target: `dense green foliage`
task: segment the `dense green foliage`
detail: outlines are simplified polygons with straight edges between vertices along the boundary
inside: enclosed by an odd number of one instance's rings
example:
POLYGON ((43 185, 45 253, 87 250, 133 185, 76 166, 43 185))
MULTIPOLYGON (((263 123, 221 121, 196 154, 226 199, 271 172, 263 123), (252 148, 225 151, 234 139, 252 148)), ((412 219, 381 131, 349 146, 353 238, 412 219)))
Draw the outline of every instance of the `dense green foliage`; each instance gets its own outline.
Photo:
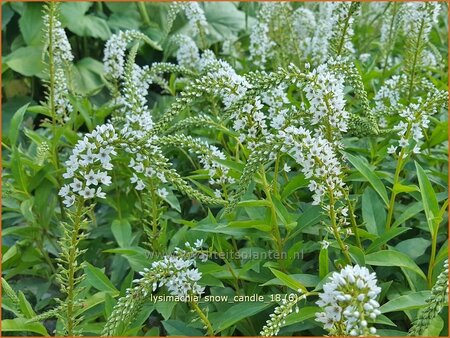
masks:
POLYGON ((2 330, 4 335, 114 335, 126 336, 199 335, 330 336, 355 335, 448 335, 448 87, 448 3, 237 3, 219 2, 149 3, 67 2, 59 4, 2 2, 2 330))

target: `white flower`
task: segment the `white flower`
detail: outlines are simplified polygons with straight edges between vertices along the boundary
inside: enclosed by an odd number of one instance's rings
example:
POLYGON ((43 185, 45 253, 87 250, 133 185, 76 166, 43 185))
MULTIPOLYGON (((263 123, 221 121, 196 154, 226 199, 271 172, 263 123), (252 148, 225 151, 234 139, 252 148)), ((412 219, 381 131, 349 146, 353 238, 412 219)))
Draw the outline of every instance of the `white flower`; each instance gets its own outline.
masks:
POLYGON ((140 191, 141 190, 145 189, 145 185, 143 181, 140 179, 138 179, 136 183, 137 183, 135 189, 140 191))
POLYGON ((420 146, 416 145, 415 146, 413 149, 413 153, 415 154, 419 154, 421 153, 421 149, 420 146))
POLYGON ((167 188, 160 188, 158 189, 157 190, 157 195, 158 195, 162 198, 166 198, 169 194, 166 189, 167 188))
POLYGON ((96 156, 100 161, 103 164, 109 163, 111 160, 110 154, 111 150, 106 148, 101 147, 98 151, 98 153, 96 156))
POLYGON ((98 187, 96 192, 96 196, 99 198, 105 199, 106 197, 105 191, 104 193, 101 188, 102 187, 98 187))
POLYGON ((79 163, 83 166, 87 166, 93 163, 95 163, 94 162, 96 158, 92 153, 91 149, 88 149, 85 154, 83 154, 79 157, 82 159, 79 163))
POLYGON ((401 138, 399 142, 399 146, 403 148, 409 145, 409 141, 407 139, 403 138, 401 138))
POLYGON ((288 163, 284 163, 283 170, 284 171, 287 173, 289 173, 291 171, 291 167, 286 164, 288 163))
POLYGON ((327 249, 329 246, 330 244, 331 243, 325 240, 324 240, 320 242, 322 250, 323 249, 327 249))
POLYGON ((98 171, 96 175, 97 176, 97 180, 103 184, 108 186, 112 183, 111 178, 112 177, 108 176, 107 172, 98 171))
POLYGON ((397 147, 393 145, 392 144, 389 148, 388 146, 387 152, 390 154, 394 154, 396 151, 397 147))
POLYGON ((70 188, 69 185, 65 185, 63 186, 62 186, 58 194, 59 196, 63 197, 67 196, 70 192, 70 188))
POLYGON ((73 195, 66 195, 64 198, 63 202, 66 207, 68 208, 74 204, 75 200, 75 196, 73 195))
POLYGON ((96 192, 95 189, 87 187, 84 188, 84 189, 79 192, 80 196, 81 196, 86 199, 89 199, 94 197, 96 192))
POLYGON ((87 186, 92 185, 98 185, 98 178, 97 176, 91 168, 90 172, 85 175, 86 184, 87 186))
POLYGON ((198 239, 194 242, 194 246, 198 249, 201 249, 203 245, 203 239, 198 239))

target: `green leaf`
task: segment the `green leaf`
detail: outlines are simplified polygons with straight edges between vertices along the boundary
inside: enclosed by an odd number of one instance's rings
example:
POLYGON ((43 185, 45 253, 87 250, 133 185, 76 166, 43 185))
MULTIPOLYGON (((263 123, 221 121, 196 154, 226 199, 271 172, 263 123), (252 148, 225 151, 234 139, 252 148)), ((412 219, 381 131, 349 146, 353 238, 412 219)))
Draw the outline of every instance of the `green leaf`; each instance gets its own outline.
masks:
POLYGON ((23 37, 27 45, 38 45, 42 44, 43 34, 42 3, 32 3, 30 2, 25 4, 23 13, 19 21, 19 27, 23 37))
POLYGON ((33 323, 28 323, 26 318, 16 318, 14 319, 2 320, 1 327, 2 332, 30 332, 37 333, 44 336, 49 336, 49 335, 45 327, 41 323, 31 322, 33 323))
MULTIPOLYGON (((75 316, 79 316, 85 312, 91 309, 100 304, 104 303, 106 298, 106 295, 110 293, 110 291, 101 291, 89 296, 89 297, 84 300, 83 305, 76 313, 75 316)), ((118 292, 112 295, 114 296, 118 296, 118 292)))
POLYGON ((168 195, 161 198, 169 204, 171 208, 172 208, 180 213, 181 213, 181 207, 178 199, 174 193, 171 189, 167 189, 168 193, 168 195))
POLYGON ((239 207, 270 207, 271 205, 271 203, 269 201, 265 200, 244 200, 246 201, 241 201, 236 205, 239 207))
POLYGON ((25 317, 29 319, 32 318, 36 316, 36 314, 33 310, 32 306, 31 305, 26 298, 23 292, 21 291, 18 292, 19 306, 20 310, 24 315, 25 317))
POLYGON ((227 309, 219 319, 218 323, 214 326, 216 333, 220 332, 229 327, 235 324, 245 318, 247 318, 260 312, 273 305, 269 303, 247 302, 242 302, 227 309))
POLYGON ((3 3, 2 6, 2 16, 1 21, 2 25, 2 29, 3 31, 14 15, 14 11, 12 10, 10 5, 7 3, 3 3))
POLYGON ((285 185, 283 191, 281 195, 281 199, 284 200, 294 192, 299 189, 304 187, 308 185, 309 180, 307 180, 303 174, 299 174, 299 175, 289 179, 288 183, 285 185))
POLYGON ((130 224, 128 220, 114 220, 111 226, 111 230, 116 240, 120 247, 126 247, 131 245, 132 233, 131 225, 130 224))
POLYGON ((324 278, 329 272, 329 264, 328 253, 328 249, 323 248, 320 250, 319 257, 319 275, 320 279, 324 278))
POLYGON ((405 185, 398 183, 397 183, 393 186, 393 190, 396 194, 406 192, 406 193, 415 191, 419 191, 419 188, 415 185, 405 185))
POLYGON ((423 205, 431 235, 432 235, 433 239, 437 234, 438 229, 441 219, 438 218, 439 212, 439 206, 436 195, 430 182, 425 172, 421 166, 416 162, 415 162, 422 200, 423 205))
POLYGON ((288 275, 282 272, 272 268, 270 268, 273 274, 287 286, 297 292, 298 292, 299 288, 303 293, 307 293, 308 292, 306 288, 299 282, 295 279, 288 275))
POLYGON ((423 272, 412 259, 403 253, 391 250, 383 250, 365 256, 366 263, 370 265, 381 266, 403 267, 414 272, 424 279, 426 278, 423 272))
POLYGON ((426 304, 426 299, 430 296, 430 291, 420 291, 416 292, 410 293, 406 295, 402 295, 395 298, 382 305, 379 310, 383 313, 393 312, 398 311, 403 311, 415 309, 420 308, 426 304))
POLYGON ((36 221, 33 211, 34 199, 33 197, 22 202, 20 208, 21 212, 24 217, 29 223, 34 224, 36 221))
POLYGON ((362 214, 365 225, 369 233, 376 234, 381 234, 385 231, 386 216, 386 212, 383 204, 379 197, 376 193, 371 187, 367 187, 364 192, 362 196, 362 214))
MULTIPOLYGON (((213 38, 213 42, 229 39, 233 40, 241 30, 245 29, 246 16, 244 12, 237 9, 236 4, 224 2, 220 3, 214 3, 204 2, 204 8, 205 14, 208 24, 209 35, 213 38)), ((253 21, 252 17, 247 17, 248 21, 253 21)))
POLYGON ((409 219, 413 217, 419 213, 423 210, 423 204, 420 202, 414 202, 416 203, 411 203, 405 210, 396 220, 392 225, 391 228, 395 228, 404 223, 409 219))
POLYGON ((351 245, 349 245, 349 253, 351 257, 355 262, 361 266, 364 266, 365 264, 365 258, 364 253, 359 247, 351 245))
POLYGON ((432 134, 429 141, 429 146, 432 147, 437 145, 445 141, 448 141, 448 131, 449 127, 448 125, 448 121, 442 121, 438 123, 437 123, 433 130, 432 134))
POLYGON ((86 278, 89 283, 95 288, 100 291, 109 291, 118 294, 118 291, 112 283, 99 268, 96 267, 87 262, 84 262, 84 269, 87 277, 86 278))
POLYGON ((44 70, 45 68, 42 59, 43 50, 41 45, 37 46, 33 46, 21 47, 15 50, 10 54, 3 58, 3 62, 15 71, 25 76, 37 76, 41 77, 41 78, 45 76, 44 70))
POLYGON ((72 68, 73 72, 74 86, 76 91, 81 94, 85 95, 98 90, 104 86, 103 75, 103 64, 97 60, 89 57, 85 57, 76 63, 72 68))
POLYGON ((64 3, 60 6, 61 12, 61 21, 72 32, 80 36, 91 37, 106 40, 111 36, 111 32, 107 23, 103 18, 90 14, 85 14, 92 4, 92 3, 81 2, 79 3, 64 3))
POLYGON ((18 109, 12 118, 8 135, 10 141, 10 145, 12 146, 16 145, 21 125, 22 124, 24 115, 27 110, 29 104, 27 104, 18 109))
POLYGON ((177 304, 177 302, 170 302, 164 301, 166 302, 159 302, 155 304, 155 310, 156 310, 162 315, 165 320, 168 320, 171 316, 174 308, 177 304))
POLYGON ((286 317, 286 323, 282 326, 286 326, 298 323, 301 323, 308 319, 313 318, 315 318, 315 314, 319 312, 320 312, 321 308, 314 306, 310 306, 306 307, 300 308, 298 313, 294 312, 290 314, 286 317))
POLYGON ((344 153, 349 161, 366 179, 372 186, 382 199, 387 207, 389 205, 389 201, 386 189, 380 178, 375 174, 373 169, 369 167, 369 164, 363 158, 349 154, 350 153, 344 153))
POLYGON ((406 254, 414 260, 420 257, 425 253, 426 249, 430 246, 431 242, 429 240, 422 238, 413 238, 402 241, 395 246, 396 250, 397 250, 406 254))
POLYGON ((169 336, 204 336, 203 332, 197 329, 187 326, 183 321, 177 320, 164 320, 162 323, 169 336))
POLYGON ((119 248, 104 250, 104 252, 109 253, 115 253, 123 255, 128 261, 131 267, 135 271, 142 271, 144 268, 149 267, 148 251, 140 247, 134 246, 130 247, 119 248))
POLYGON ((242 220, 240 221, 233 221, 228 223, 228 226, 232 228, 244 228, 242 229, 254 228, 265 232, 269 232, 271 230, 271 226, 264 220, 242 220))
POLYGON ((392 228, 384 233, 379 237, 372 242, 370 246, 366 249, 366 253, 370 253, 376 250, 382 245, 386 244, 387 242, 393 238, 395 238, 401 234, 405 232, 410 230, 411 229, 406 227, 403 227, 399 228, 392 228))

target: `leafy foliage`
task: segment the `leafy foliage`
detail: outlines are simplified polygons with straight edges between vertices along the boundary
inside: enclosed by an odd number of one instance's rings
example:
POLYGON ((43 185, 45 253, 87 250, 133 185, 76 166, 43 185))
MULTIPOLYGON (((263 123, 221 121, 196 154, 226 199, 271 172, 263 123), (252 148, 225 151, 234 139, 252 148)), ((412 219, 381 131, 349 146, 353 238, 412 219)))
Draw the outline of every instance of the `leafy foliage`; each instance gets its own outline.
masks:
POLYGON ((90 2, 35 3, 6 2, 2 4, 3 73, 2 132, 2 241, 2 330, 4 334, 143 336, 182 335, 306 336, 331 335, 448 335, 448 183, 448 57, 447 4, 434 2, 396 3, 312 3, 90 2))

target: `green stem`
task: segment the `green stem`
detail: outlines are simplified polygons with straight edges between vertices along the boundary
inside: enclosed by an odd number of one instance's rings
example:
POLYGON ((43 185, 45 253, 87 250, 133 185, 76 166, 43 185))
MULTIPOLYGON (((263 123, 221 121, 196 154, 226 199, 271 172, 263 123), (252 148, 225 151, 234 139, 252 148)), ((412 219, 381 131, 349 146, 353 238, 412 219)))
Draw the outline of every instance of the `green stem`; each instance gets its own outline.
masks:
MULTIPOLYGON (((388 47, 386 51, 385 59, 383 65, 382 77, 384 78, 385 73, 392 45, 393 33, 394 32, 393 28, 397 14, 397 10, 398 6, 396 3, 392 3, 393 7, 392 11, 393 11, 391 19, 388 37, 388 47)), ((390 2, 389 5, 391 4, 390 2)))
POLYGON ((348 250, 342 240, 338 231, 336 221, 336 215, 334 207, 335 202, 333 192, 331 188, 328 188, 328 191, 330 202, 329 206, 330 208, 329 214, 331 222, 331 227, 334 235, 342 252, 343 253, 348 264, 351 264, 351 259, 349 255, 348 250))
POLYGON ((353 3, 351 3, 349 9, 348 14, 345 20, 344 25, 344 29, 342 30, 342 34, 339 41, 338 48, 336 51, 336 56, 340 56, 342 52, 343 46, 344 46, 346 33, 348 29, 349 23, 352 13, 353 7, 352 9, 353 3))
POLYGON ((282 258, 282 254, 283 242, 279 231, 276 212, 271 196, 270 187, 266 179, 264 167, 261 164, 261 176, 263 183, 263 189, 265 193, 266 197, 270 204, 271 216, 272 236, 274 237, 276 246, 279 256, 279 261, 282 266, 284 266, 282 258))
POLYGON ((432 281, 434 265, 435 265, 436 250, 437 242, 437 229, 436 232, 435 232, 431 234, 432 238, 432 244, 431 253, 428 270, 427 277, 428 288, 429 287, 431 289, 433 285, 432 281))
POLYGON ((411 69, 410 74, 410 80, 408 94, 408 103, 409 101, 410 103, 413 92, 414 81, 416 70, 418 59, 420 52, 420 48, 421 36, 423 32, 424 26, 424 19, 422 19, 421 22, 419 29, 418 35, 416 36, 417 42, 416 40, 415 46, 413 60, 411 69))
POLYGON ((155 242, 158 236, 158 214, 157 197, 153 183, 153 180, 150 180, 150 187, 152 203, 152 237, 154 237, 150 240, 153 242, 153 248, 155 248, 157 243, 155 242))
POLYGON ((274 176, 272 184, 273 188, 274 195, 278 197, 278 190, 277 192, 278 187, 277 180, 278 180, 279 164, 280 158, 277 154, 276 162, 275 160, 274 176))
MULTIPOLYGON (((53 51, 53 30, 55 15, 55 4, 56 3, 52 2, 48 5, 50 6, 49 15, 49 30, 48 34, 49 39, 48 44, 49 70, 49 91, 50 109, 52 117, 52 128, 53 136, 57 135, 56 134, 57 123, 56 118, 55 90, 55 65, 53 51)), ((59 159, 58 150, 58 145, 57 147, 58 140, 53 139, 53 144, 52 149, 53 153, 52 160, 56 173, 56 177, 59 187, 59 189, 62 185, 62 181, 60 173, 59 159)), ((62 199, 58 194, 58 201, 60 208, 62 218, 65 219, 65 210, 62 199)))
POLYGON ((357 229, 357 224, 354 213, 353 205, 348 196, 347 192, 345 191, 344 190, 344 194, 346 202, 348 207, 348 211, 350 216, 350 220, 353 232, 355 236, 357 246, 361 249, 362 249, 362 245, 361 242, 357 229))
POLYGON ((144 2, 137 2, 136 4, 138 8, 140 15, 145 24, 145 25, 149 26, 151 22, 150 23, 150 18, 149 18, 146 7, 144 2))
POLYGON ((83 206, 82 201, 77 203, 76 212, 73 221, 73 225, 71 237, 71 244, 69 252, 68 269, 67 275, 68 279, 67 291, 66 306, 67 333, 69 337, 74 336, 75 320, 74 306, 75 302, 74 296, 75 280, 75 268, 77 263, 76 260, 78 250, 77 246, 79 235, 80 226, 82 222, 83 206))
POLYGON ((190 302, 191 305, 197 313, 202 321, 205 325, 209 336, 214 336, 214 331, 211 324, 209 320, 203 312, 196 302, 190 302))
POLYGON ((388 214, 385 226, 386 231, 389 231, 390 229, 393 216, 394 209, 395 203, 395 199, 397 194, 395 189, 397 184, 398 184, 399 178, 400 173, 403 165, 403 158, 405 154, 404 150, 403 148, 399 155, 399 159, 397 163, 396 170, 394 176, 393 186, 391 195, 388 208, 388 214))

